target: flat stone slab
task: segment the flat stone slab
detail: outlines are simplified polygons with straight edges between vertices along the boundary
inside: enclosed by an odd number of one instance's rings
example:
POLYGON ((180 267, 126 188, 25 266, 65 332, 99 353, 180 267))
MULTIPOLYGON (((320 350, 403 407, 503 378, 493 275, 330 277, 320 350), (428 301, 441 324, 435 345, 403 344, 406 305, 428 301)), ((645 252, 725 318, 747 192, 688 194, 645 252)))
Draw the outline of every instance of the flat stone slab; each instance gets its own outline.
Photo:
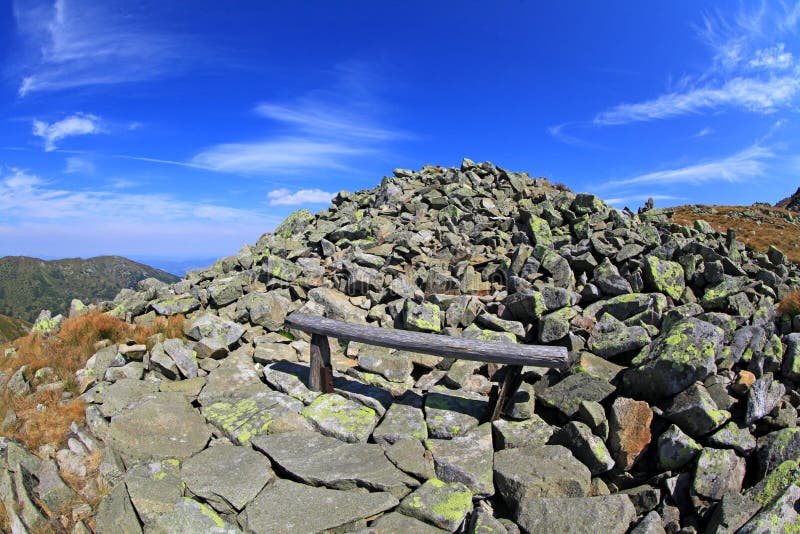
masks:
POLYGON ((465 433, 479 424, 487 408, 488 402, 486 398, 469 392, 458 390, 450 390, 437 385, 433 390, 428 391, 425 402, 425 416, 430 437, 448 439, 465 433))
POLYGON ((515 515, 515 520, 524 531, 531 534, 595 534, 599 532, 613 534, 625 534, 636 517, 636 510, 627 495, 617 494, 608 496, 575 498, 529 498, 522 501, 515 515))
POLYGON ((588 495, 591 483, 591 474, 588 468, 574 457, 568 449, 559 445, 533 445, 522 448, 506 449, 496 452, 494 458, 495 482, 498 491, 512 510, 516 510, 523 500, 541 497, 584 497, 588 495))
POLYGON ((216 512, 206 505, 189 498, 184 497, 172 507, 171 511, 159 517, 154 527, 148 530, 148 534, 187 534, 191 533, 224 534, 239 534, 241 530, 223 520, 216 512))
POLYGON ((425 448, 419 440, 413 439, 402 439, 386 447, 385 452, 388 459, 396 466, 403 471, 419 479, 425 480, 436 477, 432 455, 425 448))
POLYGON ((577 373, 568 376, 552 386, 544 389, 538 393, 538 400, 542 404, 556 409, 571 419, 577 412, 582 401, 601 401, 613 393, 616 389, 609 382, 601 378, 585 373, 577 373))
POLYGON ((402 439, 426 439, 428 435, 427 427, 424 414, 419 403, 404 403, 398 400, 387 410, 381 422, 373 433, 373 439, 380 444, 390 444, 402 439))
POLYGON ((221 401, 238 400, 248 395, 248 386, 262 386, 263 384, 250 356, 244 352, 236 351, 227 356, 222 362, 220 366, 210 372, 206 378, 206 384, 198 397, 199 404, 206 406, 221 401))
POLYGON ((254 391, 250 396, 230 402, 221 401, 203 408, 203 414, 207 421, 223 431, 228 438, 236 444, 241 445, 248 443, 253 437, 267 432, 275 417, 286 412, 299 413, 303 406, 301 402, 289 396, 269 389, 265 384, 259 388, 250 388, 254 391))
POLYGON ((139 400, 148 395, 155 393, 159 391, 159 384, 152 382, 146 382, 135 379, 123 378, 108 386, 100 386, 103 402, 99 407, 102 414, 106 417, 112 417, 118 414, 125 407, 139 400))
POLYGON ((369 533, 382 534, 413 533, 416 534, 442 534, 448 531, 436 527, 418 520, 412 517, 396 512, 392 512, 383 515, 373 522, 369 529, 369 533))
POLYGON ((160 516, 172 510, 173 506, 182 499, 183 488, 180 476, 180 468, 178 460, 164 460, 164 461, 139 464, 129 469, 125 476, 125 480, 129 495, 139 517, 146 527, 152 526, 160 516))
POLYGON ((493 422, 494 436, 497 449, 517 448, 535 444, 545 445, 554 432, 554 428, 548 424, 542 419, 538 415, 534 414, 531 419, 520 421, 510 421, 503 419, 499 419, 493 422))
POLYGON ((317 532, 338 529, 338 531, 351 531, 366 526, 365 519, 397 506, 400 502, 388 492, 362 493, 313 487, 287 480, 279 479, 262 490, 239 516, 240 523, 247 529, 253 532, 296 534, 298 532, 317 532))
POLYGON ((253 439, 252 444, 256 449, 264 453, 280 468, 307 484, 345 490, 361 487, 376 491, 388 491, 399 498, 409 493, 411 488, 418 486, 418 482, 398 469, 384 454, 383 450, 378 444, 346 443, 334 438, 325 436, 316 432, 298 431, 272 435, 260 436, 253 439))
POLYGON ((274 479, 269 460, 262 454, 247 447, 242 447, 221 443, 205 450, 185 461, 181 468, 181 477, 190 493, 203 499, 217 511, 223 513, 237 513, 262 490, 265 485, 274 479))
POLYGON ((123 456, 141 461, 159 460, 172 458, 181 459, 188 458, 203 449, 212 435, 201 414, 190 405, 181 393, 155 393, 132 408, 113 418, 110 423, 108 436, 111 444, 123 456))
POLYGON ((377 422, 377 414, 373 409, 345 398, 337 394, 323 394, 316 399, 302 411, 302 415, 321 433, 350 443, 361 442, 366 442, 373 430, 377 422))
POLYGON ((471 490, 474 496, 483 498, 493 495, 495 490, 493 482, 493 457, 494 451, 492 437, 492 424, 486 423, 461 436, 448 440, 431 439, 426 441, 426 446, 433 455, 436 473, 439 479, 446 482, 461 482, 471 490))
POLYGON ((453 533, 461 524, 466 516, 473 508, 471 491, 459 482, 447 483, 437 479, 431 479, 426 482, 401 502, 398 511, 404 514, 434 525, 453 533))

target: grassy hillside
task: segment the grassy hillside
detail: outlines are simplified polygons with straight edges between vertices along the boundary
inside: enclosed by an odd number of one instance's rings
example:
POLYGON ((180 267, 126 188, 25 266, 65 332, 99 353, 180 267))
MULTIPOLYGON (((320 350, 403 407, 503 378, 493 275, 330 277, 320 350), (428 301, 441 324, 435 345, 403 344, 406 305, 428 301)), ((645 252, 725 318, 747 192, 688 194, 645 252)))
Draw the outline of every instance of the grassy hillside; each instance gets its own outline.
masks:
POLYGON ((25 321, 0 314, 0 344, 8 342, 28 334, 32 325, 25 321))
POLYGON ((48 261, 24 256, 8 256, 0 258, 0 313, 32 322, 42 309, 49 309, 54 313, 66 313, 71 299, 78 298, 87 303, 111 299, 123 288, 134 288, 141 279, 152 277, 170 283, 179 279, 175 276, 119 256, 102 256, 85 260, 78 258, 48 261))
POLYGON ((738 240, 757 250, 766 252, 771 244, 785 253, 792 262, 800 264, 800 215, 796 212, 763 204, 755 204, 751 206, 722 206, 688 205, 671 208, 673 222, 690 225, 697 219, 705 220, 717 230, 724 233, 729 228, 735 229, 738 240))

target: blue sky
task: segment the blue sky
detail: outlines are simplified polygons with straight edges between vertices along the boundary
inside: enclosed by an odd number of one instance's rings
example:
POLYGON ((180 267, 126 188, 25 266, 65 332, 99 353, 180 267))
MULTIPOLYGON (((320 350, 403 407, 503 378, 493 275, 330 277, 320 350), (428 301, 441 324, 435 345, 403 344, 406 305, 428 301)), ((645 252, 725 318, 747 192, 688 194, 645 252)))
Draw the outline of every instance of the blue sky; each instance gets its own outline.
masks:
POLYGON ((296 208, 323 209, 336 191, 371 188, 395 167, 419 168, 424 164, 456 166, 464 156, 563 182, 576 191, 592 191, 614 205, 635 208, 653 195, 657 206, 691 203, 750 204, 755 201, 777 202, 800 185, 800 2, 602 2, 453 1, 431 2, 276 2, 156 1, 28 0, 0 6, 0 255, 29 255, 48 258, 118 254, 139 258, 185 260, 233 255, 243 243, 252 243, 296 208))

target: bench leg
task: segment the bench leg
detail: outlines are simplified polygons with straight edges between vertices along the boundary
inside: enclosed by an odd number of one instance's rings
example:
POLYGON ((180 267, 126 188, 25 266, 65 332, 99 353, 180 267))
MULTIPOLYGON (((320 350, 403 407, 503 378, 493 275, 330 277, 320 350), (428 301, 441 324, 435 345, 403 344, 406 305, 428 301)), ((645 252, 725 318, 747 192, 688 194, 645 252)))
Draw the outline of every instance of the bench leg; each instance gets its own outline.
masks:
POLYGON ((333 375, 330 360, 330 345, 327 337, 313 333, 311 338, 310 357, 309 390, 318 391, 325 393, 333 393, 333 375))
POLYGON ((500 386, 498 391, 492 393, 489 404, 489 422, 493 422, 501 416, 504 410, 506 405, 516 392, 520 385, 522 380, 522 366, 516 365, 509 365, 503 382, 500 386))

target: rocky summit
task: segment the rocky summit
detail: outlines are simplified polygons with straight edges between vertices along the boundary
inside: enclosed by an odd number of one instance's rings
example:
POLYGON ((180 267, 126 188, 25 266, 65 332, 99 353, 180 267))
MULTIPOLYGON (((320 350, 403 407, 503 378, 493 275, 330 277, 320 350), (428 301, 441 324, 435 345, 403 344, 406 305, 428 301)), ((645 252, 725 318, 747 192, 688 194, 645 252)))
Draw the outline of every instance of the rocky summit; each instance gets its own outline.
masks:
MULTIPOLYGON (((800 318, 776 313, 778 303, 800 287, 800 271, 776 247, 763 254, 699 221, 690 227, 674 224, 663 210, 619 211, 591 194, 577 194, 523 174, 465 160, 460 168, 398 169, 372 190, 337 194, 329 208, 315 215, 303 209, 238 253, 170 285, 152 279, 102 305, 105 310, 136 324, 147 324, 159 316, 186 314, 185 339, 154 339, 146 346, 113 345, 100 349, 76 375, 86 406, 86 427, 75 425, 67 447, 32 454, 10 439, 1 444, 0 495, 16 532, 34 531, 47 524, 48 510, 73 502, 74 532, 330 532, 609 533, 774 532, 797 529, 800 492, 800 433, 797 426, 800 371, 800 318), (284 327, 284 318, 296 311, 362 324, 504 343, 548 344, 567 347, 572 365, 563 371, 524 367, 523 382, 501 419, 485 423, 489 392, 507 371, 501 366, 331 340, 334 393, 308 390, 310 336, 284 327), (77 496, 63 481, 87 454, 103 451, 91 490, 77 496)), ((29 386, 22 375, 11 377, 8 389, 29 386)))

